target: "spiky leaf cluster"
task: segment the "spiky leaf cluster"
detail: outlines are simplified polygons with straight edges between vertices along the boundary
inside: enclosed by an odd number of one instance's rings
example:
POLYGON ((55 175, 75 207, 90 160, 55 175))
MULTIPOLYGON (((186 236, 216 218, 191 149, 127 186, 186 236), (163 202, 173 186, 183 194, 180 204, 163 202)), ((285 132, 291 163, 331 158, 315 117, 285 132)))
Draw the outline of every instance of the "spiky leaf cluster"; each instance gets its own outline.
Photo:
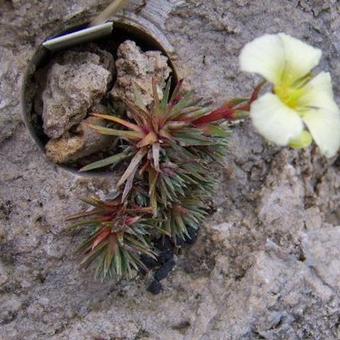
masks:
POLYGON ((112 202, 89 201, 96 206, 87 218, 93 214, 97 217, 94 221, 88 220, 83 225, 90 229, 90 237, 84 244, 81 249, 86 255, 83 261, 86 265, 96 258, 98 276, 121 276, 143 266, 138 256, 142 254, 153 256, 152 238, 160 234, 168 235, 174 240, 189 237, 188 228, 198 228, 207 214, 205 205, 214 188, 214 181, 211 171, 211 163, 221 160, 226 150, 228 131, 217 123, 216 112, 211 112, 189 93, 181 93, 181 80, 171 94, 169 79, 161 99, 158 94, 157 84, 153 81, 153 104, 148 108, 143 105, 137 90, 135 94, 135 101, 124 100, 129 114, 125 119, 112 115, 93 113, 93 115, 107 121, 107 126, 90 126, 99 133, 119 137, 122 141, 122 151, 110 157, 90 164, 80 170, 87 171, 106 166, 115 166, 123 161, 128 163, 117 184, 117 189, 120 193, 114 204, 119 213, 112 213, 112 202), (147 217, 147 224, 144 217, 136 214, 139 208, 144 214, 146 210, 153 215, 147 217), (111 215, 109 223, 105 220, 109 211, 111 215))
POLYGON ((77 253, 83 256, 81 264, 86 268, 94 261, 96 261, 96 277, 100 278, 111 277, 121 277, 123 274, 131 278, 134 272, 144 266, 140 259, 141 254, 155 258, 155 254, 148 240, 150 235, 150 222, 146 216, 150 215, 151 209, 126 202, 122 203, 120 197, 107 201, 103 201, 96 197, 91 197, 82 201, 92 206, 91 210, 79 213, 68 218, 69 220, 74 222, 73 229, 79 231, 84 229, 87 234, 87 238, 78 249, 77 253))

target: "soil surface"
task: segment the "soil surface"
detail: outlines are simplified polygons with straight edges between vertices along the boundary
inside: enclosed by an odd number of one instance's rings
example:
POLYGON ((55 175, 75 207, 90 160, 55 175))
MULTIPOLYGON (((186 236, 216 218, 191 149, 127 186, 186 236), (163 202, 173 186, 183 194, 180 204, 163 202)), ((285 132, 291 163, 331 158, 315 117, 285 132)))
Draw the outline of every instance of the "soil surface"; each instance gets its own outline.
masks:
MULTIPOLYGON (((254 131, 250 123, 235 124, 224 168, 215 172, 221 181, 213 201, 217 210, 201 228, 197 241, 191 248, 185 248, 168 261, 169 276, 161 281, 162 287, 148 275, 131 282, 101 283, 93 280, 93 272, 81 272, 73 252, 80 240, 66 234, 65 216, 84 208, 78 198, 93 193, 104 196, 111 192, 116 182, 116 176, 79 176, 50 163, 32 139, 22 121, 20 95, 24 70, 38 45, 56 31, 64 30, 64 22, 70 25, 86 21, 110 2, 99 0, 72 0, 48 1, 0 0, 0 307, 0 338, 7 339, 262 339, 340 339, 340 158, 325 160, 315 148, 299 151, 269 147, 254 131), (144 288, 156 291, 163 289, 159 295, 153 295, 144 288)), ((321 68, 332 73, 336 98, 340 105, 340 4, 335 0, 211 0, 153 0, 143 1, 131 0, 125 14, 152 21, 167 37, 176 49, 178 59, 197 93, 219 104, 230 97, 247 95, 257 80, 238 71, 238 57, 240 50, 245 43, 264 33, 285 32, 323 49, 321 68)), ((160 279, 165 275, 161 271, 156 278, 160 279)))

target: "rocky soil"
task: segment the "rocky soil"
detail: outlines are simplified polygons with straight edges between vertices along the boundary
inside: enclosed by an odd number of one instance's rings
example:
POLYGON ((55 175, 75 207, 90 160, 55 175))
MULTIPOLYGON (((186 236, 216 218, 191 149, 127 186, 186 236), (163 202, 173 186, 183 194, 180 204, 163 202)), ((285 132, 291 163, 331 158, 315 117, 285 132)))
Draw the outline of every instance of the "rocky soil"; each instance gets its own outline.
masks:
MULTIPOLYGON (((177 265, 168 278, 162 281, 164 292, 155 296, 144 290, 149 277, 134 282, 102 283, 94 281, 92 273, 79 271, 78 264, 72 253, 79 241, 77 237, 68 236, 64 217, 82 207, 78 198, 91 193, 108 194, 114 185, 115 177, 84 177, 75 175, 48 162, 22 123, 19 100, 24 70, 36 47, 49 35, 63 27, 63 22, 76 23, 90 17, 109 2, 89 0, 72 1, 2 0, 0 15, 0 329, 0 338, 7 339, 278 339, 340 339, 340 202, 340 159, 324 160, 315 148, 300 152, 270 147, 256 134, 249 123, 235 125, 224 167, 218 174, 221 183, 215 196, 216 211, 202 228, 197 243, 176 256, 177 265)), ((239 73, 237 60, 240 49, 247 41, 266 32, 286 32, 324 49, 322 67, 333 74, 335 95, 340 99, 340 8, 337 0, 234 0, 230 1, 216 0, 150 0, 141 8, 142 1, 131 1, 127 12, 155 22, 173 44, 193 86, 198 93, 219 103, 230 96, 248 94, 255 81, 252 77, 239 73)))

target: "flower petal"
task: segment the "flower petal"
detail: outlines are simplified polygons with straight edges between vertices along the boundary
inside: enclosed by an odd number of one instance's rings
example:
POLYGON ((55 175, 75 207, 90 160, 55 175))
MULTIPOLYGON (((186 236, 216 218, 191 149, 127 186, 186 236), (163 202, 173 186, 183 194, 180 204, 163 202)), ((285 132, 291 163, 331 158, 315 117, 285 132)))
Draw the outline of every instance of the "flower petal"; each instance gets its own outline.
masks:
POLYGON ((314 140, 319 147, 322 154, 323 154, 327 157, 333 157, 337 152, 340 146, 340 110, 331 110, 327 108, 320 108, 318 109, 313 109, 304 114, 303 119, 313 137, 314 140))
POLYGON ((280 145, 287 145, 291 139, 296 138, 303 132, 303 122, 297 113, 281 102, 279 98, 275 95, 270 93, 267 93, 254 102, 251 106, 250 113, 253 123, 258 132, 271 142, 280 145))
POLYGON ((331 78, 330 74, 325 72, 321 72, 303 87, 303 95, 299 99, 297 104, 301 109, 301 113, 303 116, 303 111, 311 108, 311 107, 328 109, 332 111, 337 111, 337 106, 334 100, 332 88, 331 78))
POLYGON ((321 152, 327 157, 331 157, 335 155, 340 146, 340 112, 333 98, 333 94, 330 73, 322 72, 310 81, 304 88, 304 95, 299 100, 299 105, 301 109, 300 113, 304 121, 312 135, 316 143, 320 148, 321 152))
POLYGON ((319 62, 322 53, 320 49, 315 48, 297 39, 283 33, 268 35, 267 34, 255 39, 251 42, 245 45, 240 54, 240 67, 242 71, 258 73, 267 80, 277 85, 283 82, 290 84, 309 73, 319 62))
POLYGON ((271 35, 267 34, 253 40, 244 46, 240 54, 240 69, 243 71, 256 73, 262 76, 267 80, 275 84, 279 82, 284 68, 285 63, 284 62, 285 56, 282 42, 278 35, 271 35))
POLYGON ((284 50, 285 58, 285 72, 289 78, 288 80, 292 82, 304 76, 310 72, 314 67, 318 65, 322 54, 321 50, 313 47, 300 40, 283 33, 279 33, 278 35, 282 42, 284 50))
POLYGON ((289 143, 289 146, 296 149, 307 148, 313 141, 313 139, 311 135, 308 131, 304 130, 303 130, 301 134, 296 138, 291 139, 289 143))

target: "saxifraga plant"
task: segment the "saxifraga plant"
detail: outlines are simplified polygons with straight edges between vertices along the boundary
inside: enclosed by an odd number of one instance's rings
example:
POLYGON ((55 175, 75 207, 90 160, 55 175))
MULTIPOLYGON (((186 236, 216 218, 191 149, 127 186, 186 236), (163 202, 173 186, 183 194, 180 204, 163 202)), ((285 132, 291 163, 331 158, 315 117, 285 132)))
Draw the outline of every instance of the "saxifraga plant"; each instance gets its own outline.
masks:
POLYGON ((249 102, 255 99, 259 88, 255 90, 250 100, 237 99, 212 112, 190 93, 181 93, 181 80, 170 95, 171 80, 168 80, 161 100, 158 95, 157 84, 153 82, 153 103, 149 109, 142 104, 139 92, 135 90, 135 101, 124 100, 129 114, 125 119, 112 115, 93 113, 93 115, 107 121, 110 126, 105 127, 90 125, 98 133, 117 137, 122 140, 120 153, 82 167, 81 172, 108 166, 112 167, 123 161, 131 160, 117 183, 118 196, 112 201, 104 202, 96 198, 92 198, 86 201, 93 206, 93 210, 73 216, 71 220, 81 220, 75 227, 88 230, 89 236, 79 250, 85 256, 82 262, 87 266, 96 260, 96 273, 99 278, 130 276, 135 271, 144 267, 139 255, 156 256, 152 243, 154 238, 164 235, 171 237, 174 243, 181 239, 190 238, 189 228, 197 229, 207 215, 207 203, 214 189, 214 178, 210 167, 214 162, 221 162, 226 151, 229 132, 227 128, 221 125, 222 120, 232 120, 241 117, 244 111, 249 110, 249 102))

